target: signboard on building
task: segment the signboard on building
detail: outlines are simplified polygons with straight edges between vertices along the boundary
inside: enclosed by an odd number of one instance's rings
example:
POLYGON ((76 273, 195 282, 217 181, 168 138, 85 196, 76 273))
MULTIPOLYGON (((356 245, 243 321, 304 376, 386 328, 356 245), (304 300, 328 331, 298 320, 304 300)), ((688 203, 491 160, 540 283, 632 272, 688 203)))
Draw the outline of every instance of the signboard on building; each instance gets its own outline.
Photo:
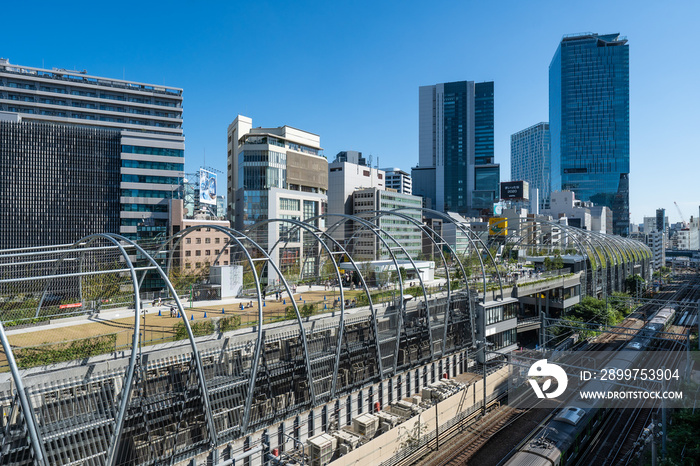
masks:
POLYGON ((495 202, 493 205, 493 215, 494 217, 501 216, 503 208, 504 208, 504 203, 500 201, 499 202, 495 202))
POLYGON ((501 199, 508 200, 529 200, 529 183, 525 181, 511 181, 509 182, 501 182, 501 199))
POLYGON ((489 235, 494 236, 507 236, 507 218, 501 217, 494 217, 489 219, 489 235))
POLYGON ((217 190, 216 187, 217 181, 216 174, 200 168, 199 173, 199 202, 205 204, 216 205, 217 190))

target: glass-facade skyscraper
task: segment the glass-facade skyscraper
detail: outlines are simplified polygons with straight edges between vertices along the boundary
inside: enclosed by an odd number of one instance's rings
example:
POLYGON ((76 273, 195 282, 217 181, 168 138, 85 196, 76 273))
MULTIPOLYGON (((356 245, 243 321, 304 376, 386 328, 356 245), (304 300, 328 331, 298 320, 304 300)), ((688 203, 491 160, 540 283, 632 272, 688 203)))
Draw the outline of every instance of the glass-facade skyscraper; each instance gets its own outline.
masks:
POLYGON ((477 215, 483 210, 490 210, 497 197, 500 178, 500 166, 494 163, 494 82, 475 83, 470 80, 419 87, 419 165, 412 169, 413 193, 425 197, 425 205, 441 211, 451 211, 466 215, 477 215))
POLYGON ((549 72, 549 94, 550 128, 552 149, 551 166, 551 179, 552 191, 572 190, 578 199, 610 207, 613 213, 613 233, 627 236, 629 225, 629 50, 626 39, 618 34, 601 35, 589 33, 563 37, 551 62, 549 72))
POLYGON ((527 181, 531 189, 539 189, 539 209, 549 209, 550 189, 551 157, 551 144, 549 128, 549 123, 542 122, 511 135, 511 181, 527 181))

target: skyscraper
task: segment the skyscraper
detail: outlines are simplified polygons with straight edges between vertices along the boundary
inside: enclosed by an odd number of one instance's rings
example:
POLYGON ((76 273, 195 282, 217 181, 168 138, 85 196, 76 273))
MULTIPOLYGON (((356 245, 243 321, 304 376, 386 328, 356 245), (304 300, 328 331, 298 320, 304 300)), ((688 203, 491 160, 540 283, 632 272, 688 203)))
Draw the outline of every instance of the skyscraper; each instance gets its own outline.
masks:
MULTIPOLYGON (((5 112, 4 119, 12 123, 3 126, 4 140, 4 153, 18 160, 34 160, 22 168, 24 179, 43 180, 43 188, 28 196, 11 198, 4 205, 4 213, 12 211, 24 212, 47 223, 27 223, 27 228, 45 229, 28 236, 13 236, 13 247, 39 246, 36 241, 71 242, 90 232, 97 233, 106 231, 137 239, 137 228, 142 228, 152 235, 166 232, 168 219, 168 201, 176 192, 184 171, 184 137, 182 127, 182 89, 171 87, 88 75, 84 70, 47 69, 11 64, 8 59, 0 59, 0 112, 5 112), (20 202, 31 204, 32 212, 27 212, 20 202), (80 221, 80 227, 72 228, 76 218, 80 221), (66 197, 69 182, 71 195, 66 197), (47 221, 48 217, 55 218, 57 222, 47 221)), ((6 162, 2 182, 13 175, 6 162)))
POLYGON ((665 232, 666 230, 666 224, 667 222, 665 214, 665 210, 666 209, 660 208, 656 210, 656 230, 661 232, 665 232))
POLYGON ((610 207, 613 212, 613 233, 621 235, 627 235, 629 226, 629 51, 626 39, 617 34, 601 35, 589 33, 563 37, 550 64, 549 102, 551 142, 552 146, 551 171, 552 191, 573 190, 579 199, 610 207))
POLYGON ((527 181, 531 189, 539 189, 539 209, 548 209, 550 196, 551 146, 549 127, 548 123, 542 122, 511 135, 511 181, 527 181))
POLYGON ((470 80, 419 87, 419 165, 412 169, 413 194, 425 197, 425 205, 441 211, 452 211, 473 216, 483 210, 489 210, 497 197, 500 178, 500 166, 494 162, 494 82, 475 83, 470 80))

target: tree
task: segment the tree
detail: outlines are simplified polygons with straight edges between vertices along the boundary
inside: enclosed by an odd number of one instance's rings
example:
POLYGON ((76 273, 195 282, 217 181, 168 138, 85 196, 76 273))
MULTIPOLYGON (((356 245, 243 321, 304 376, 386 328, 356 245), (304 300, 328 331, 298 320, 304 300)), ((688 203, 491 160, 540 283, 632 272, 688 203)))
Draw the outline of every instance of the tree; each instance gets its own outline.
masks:
POLYGON ((563 259, 561 255, 557 254, 552 262, 552 266, 554 270, 559 270, 563 269, 564 265, 563 259))
POLYGON ((405 282, 407 279, 407 273, 404 267, 399 267, 399 271, 402 282, 405 282))
POLYGON ((589 296, 585 296, 581 301, 572 308, 570 315, 574 318, 583 322, 590 322, 603 324, 607 322, 607 315, 605 302, 589 296))
POLYGON ((645 281, 638 273, 633 275, 629 276, 625 279, 625 287, 627 292, 633 295, 640 293, 645 289, 645 281))
POLYGON ((548 255, 547 257, 545 257, 543 264, 546 271, 552 270, 553 265, 552 262, 552 261, 548 255))

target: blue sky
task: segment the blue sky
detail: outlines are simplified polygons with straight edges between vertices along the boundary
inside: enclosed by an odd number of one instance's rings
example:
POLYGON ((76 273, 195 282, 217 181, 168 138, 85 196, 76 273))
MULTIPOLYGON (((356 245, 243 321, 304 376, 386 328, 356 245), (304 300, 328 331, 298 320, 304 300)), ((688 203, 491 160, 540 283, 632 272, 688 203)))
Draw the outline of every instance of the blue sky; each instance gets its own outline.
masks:
POLYGON ((255 126, 278 126, 286 124, 318 134, 329 160, 340 150, 358 150, 379 160, 380 166, 397 166, 409 171, 418 161, 418 86, 464 80, 495 81, 495 154, 503 182, 510 179, 510 135, 533 124, 548 120, 548 65, 562 35, 576 32, 620 33, 629 39, 631 148, 630 209, 636 224, 663 206, 672 222, 681 220, 672 202, 677 200, 686 218, 697 216, 700 203, 700 152, 696 137, 700 127, 698 24, 700 1, 677 1, 669 4, 643 1, 570 2, 552 1, 366 2, 301 1, 116 3, 110 2, 7 2, 3 6, 3 26, 0 30, 0 55, 19 65, 85 69, 91 74, 184 88, 184 128, 186 136, 186 171, 191 172, 204 164, 226 171, 226 128, 238 113, 251 117, 255 126))

